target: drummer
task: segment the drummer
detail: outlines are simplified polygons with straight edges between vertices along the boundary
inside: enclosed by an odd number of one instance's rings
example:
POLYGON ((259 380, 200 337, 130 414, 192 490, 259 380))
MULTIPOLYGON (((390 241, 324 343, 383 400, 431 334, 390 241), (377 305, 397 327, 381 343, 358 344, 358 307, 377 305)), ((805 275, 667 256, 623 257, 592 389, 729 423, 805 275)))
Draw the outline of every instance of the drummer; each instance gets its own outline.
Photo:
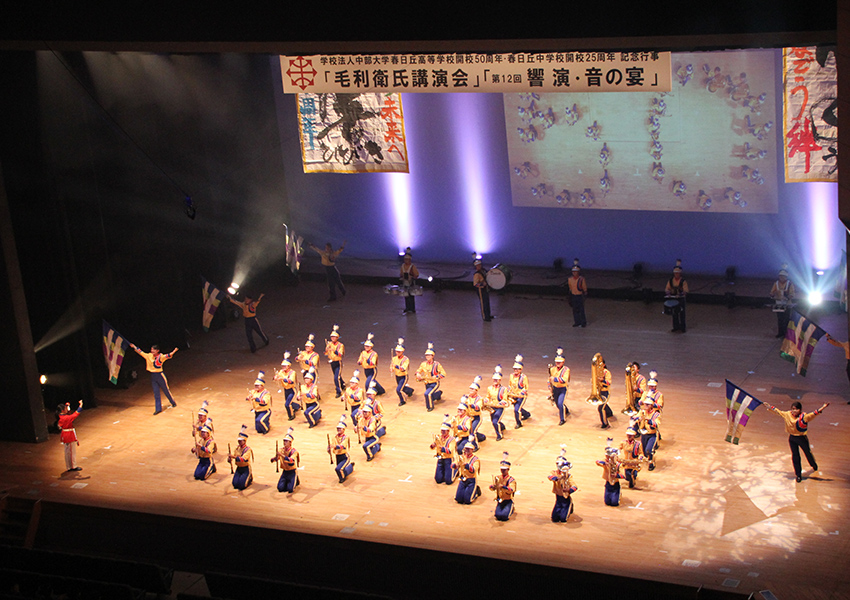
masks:
POLYGON ((476 258, 473 263, 475 270, 473 274, 473 286, 475 287, 479 300, 482 318, 486 322, 493 321, 490 310, 489 291, 489 287, 486 278, 487 272, 483 267, 481 259, 476 258))
POLYGON ((787 328, 789 323, 792 304, 796 294, 795 287, 788 277, 787 265, 783 265, 778 274, 778 280, 774 283, 769 296, 775 301, 774 310, 777 316, 777 323, 778 329, 777 338, 781 338, 785 337, 787 328))
POLYGON ((581 270, 579 264, 579 259, 575 257, 572 269, 572 276, 568 279, 568 283, 570 292, 570 304, 573 310, 574 322, 573 327, 586 327, 587 323, 585 312, 585 298, 587 294, 587 287, 585 279, 581 274, 581 270))
POLYGON ((415 313, 415 297, 412 292, 415 286, 416 279, 420 276, 417 268, 412 262, 412 255, 410 247, 407 247, 403 256, 403 262, 400 268, 401 289, 405 299, 405 307, 403 314, 415 313))
POLYGON ((665 288, 665 306, 671 309, 673 325, 672 332, 677 332, 686 333, 686 327, 685 298, 688 292, 688 285, 682 274, 681 259, 677 259, 672 276, 668 281, 665 288))

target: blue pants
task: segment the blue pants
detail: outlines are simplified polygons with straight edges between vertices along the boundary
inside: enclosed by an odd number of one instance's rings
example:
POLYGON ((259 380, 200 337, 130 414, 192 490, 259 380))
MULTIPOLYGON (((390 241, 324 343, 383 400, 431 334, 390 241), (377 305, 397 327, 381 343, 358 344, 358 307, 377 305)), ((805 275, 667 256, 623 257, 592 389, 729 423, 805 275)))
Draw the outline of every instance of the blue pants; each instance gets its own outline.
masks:
POLYGON ((448 485, 453 484, 458 474, 457 469, 451 467, 452 459, 450 458, 438 458, 437 461, 435 476, 435 480, 437 484, 444 483, 448 485))
POLYGON ((244 319, 246 336, 248 341, 251 352, 256 352, 256 346, 253 337, 255 331, 267 346, 269 343, 269 339, 262 330, 256 317, 245 317, 244 319))
POLYGON ((531 417, 531 413, 523 408, 527 398, 516 398, 515 400, 514 409, 516 424, 520 428, 522 425, 521 421, 527 419, 531 417))
POLYGON ((396 390, 399 400, 399 405, 402 405, 406 403, 404 396, 406 394, 408 398, 413 395, 414 390, 407 385, 408 378, 407 374, 403 376, 396 376, 396 381, 397 385, 396 390))
POLYGON ((505 429, 505 425, 501 421, 504 409, 500 407, 493 410, 491 417, 491 422, 493 426, 496 433, 496 441, 501 440, 503 437, 502 433, 505 429))
POLYGON ((572 308, 574 320, 574 326, 585 326, 587 322, 585 314, 585 296, 582 294, 570 295, 570 304, 572 308))
POLYGON ((302 407, 296 402, 294 402, 295 394, 295 388, 289 389, 284 389, 285 401, 285 408, 290 421, 295 418, 297 412, 302 407))
POLYGON ((207 457, 205 458, 200 458, 197 466, 194 472, 194 478, 197 480, 205 480, 212 474, 216 472, 216 468, 211 458, 207 457))
POLYGON ((281 474, 277 486, 278 491, 282 493, 293 493, 295 488, 299 483, 296 470, 284 470, 281 474))
POLYGON ((456 443, 456 448, 458 456, 460 456, 465 446, 471 443, 473 448, 473 452, 478 452, 479 446, 477 438, 473 438, 473 442, 469 442, 468 437, 460 437, 456 443))
POLYGON ((600 393, 600 397, 605 401, 598 405, 597 408, 599 415, 601 423, 606 428, 609 424, 608 419, 613 416, 613 411, 608 405, 607 401, 609 397, 609 391, 604 391, 600 393))
POLYGON ((358 406, 351 406, 350 413, 352 421, 352 423, 357 423, 358 417, 359 419, 360 409, 360 405, 356 405, 358 406))
POLYGON ((657 435, 653 433, 654 434, 641 434, 641 444, 644 454, 650 462, 650 464, 654 464, 654 453, 657 440, 657 435))
POLYGON ((375 456, 381 449, 381 444, 378 437, 374 436, 367 438, 362 447, 367 457, 367 461, 371 461, 375 456))
POLYGON ((619 506, 620 496, 620 485, 619 480, 613 484, 606 482, 605 481, 604 501, 607 506, 619 506))
POLYGON ((235 472, 233 476, 232 483, 233 488, 243 490, 250 486, 253 480, 250 467, 246 466, 236 467, 235 472))
POLYGON ((574 509, 571 496, 566 498, 556 494, 556 501, 551 516, 552 522, 567 522, 568 518, 572 514, 574 509))
POLYGON ((340 397, 345 387, 341 377, 342 364, 341 361, 331 361, 330 364, 332 370, 333 378, 334 383, 336 392, 336 397, 340 397))
POLYGON ((313 402, 314 403, 307 403, 304 411, 304 415, 308 423, 310 428, 311 428, 317 425, 322 416, 322 412, 317 403, 313 402))
POLYGON ((818 470, 817 462, 810 449, 809 441, 807 436, 789 436, 789 444, 792 455, 792 464, 797 477, 801 477, 802 467, 800 452, 802 450, 810 466, 816 471, 818 470))
POLYGON ((481 420, 481 416, 477 415, 471 419, 470 431, 475 437, 478 442, 485 441, 487 436, 478 432, 480 425, 481 420))
POLYGON ((329 300, 336 300, 336 290, 338 287, 344 297, 346 290, 341 280, 340 274, 335 265, 325 265, 328 286, 329 288, 329 300))
POLYGON ((569 415, 569 410, 566 405, 566 387, 559 387, 553 386, 552 391, 555 402, 558 409, 559 419, 560 423, 565 422, 566 415, 569 415))
POLYGON ((508 521, 514 510, 513 500, 499 500, 496 507, 495 512, 495 516, 496 520, 501 521, 508 521))
POLYGON ((489 289, 485 286, 476 288, 477 290, 482 318, 484 321, 488 321, 492 320, 491 313, 489 295, 489 289))
POLYGON ((340 483, 343 483, 353 471, 354 463, 352 463, 348 454, 343 454, 339 455, 336 455, 336 463, 335 470, 340 483))
POLYGON ((270 429, 270 422, 271 410, 264 410, 266 411, 255 412, 255 428, 257 432, 264 435, 268 433, 270 429))
POLYGON ((153 392, 155 400, 155 408, 158 413, 162 410, 161 397, 161 392, 165 394, 166 397, 170 402, 172 406, 176 407, 176 403, 171 395, 165 375, 161 372, 151 373, 151 380, 153 392))
POLYGON ((475 478, 468 478, 466 479, 461 479, 458 485, 455 498, 456 502, 462 504, 471 504, 481 493, 480 488, 477 486, 475 478))
POLYGON ((378 395, 382 395, 386 391, 376 379, 376 369, 364 369, 365 381, 365 389, 368 390, 373 380, 375 383, 375 388, 378 395))
POLYGON ((634 488, 638 473, 637 469, 631 469, 627 468, 623 471, 628 482, 629 488, 634 488))
POLYGON ((442 392, 439 388, 439 379, 438 381, 425 384, 425 394, 426 407, 428 411, 432 411, 434 408, 434 403, 441 399, 442 392))

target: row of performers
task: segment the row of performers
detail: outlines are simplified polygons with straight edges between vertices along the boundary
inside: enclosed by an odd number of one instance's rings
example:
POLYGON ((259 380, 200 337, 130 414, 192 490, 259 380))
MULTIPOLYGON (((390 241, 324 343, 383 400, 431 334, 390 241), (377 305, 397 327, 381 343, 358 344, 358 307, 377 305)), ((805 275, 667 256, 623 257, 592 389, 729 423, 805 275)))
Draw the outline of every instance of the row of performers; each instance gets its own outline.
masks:
MULTIPOLYGON (((472 504, 482 493, 478 481, 481 475, 481 462, 475 454, 477 447, 474 436, 469 436, 462 445, 458 443, 453 432, 453 424, 447 415, 439 434, 435 435, 430 448, 436 452, 437 464, 434 481, 450 485, 458 482, 455 499, 459 504, 472 504)), ((617 448, 613 444, 613 439, 609 437, 605 459, 596 462, 602 467, 605 484, 604 503, 610 506, 618 506, 620 498, 620 480, 626 480, 630 489, 635 487, 638 474, 645 459, 642 443, 635 438, 636 432, 630 428, 626 432, 626 438, 617 448)), ((566 446, 562 445, 555 469, 548 477, 556 500, 551 516, 552 522, 567 522, 574 509, 572 496, 578 489, 570 472, 572 465, 566 458, 566 446)), ((276 453, 270 460, 281 474, 277 486, 279 492, 292 494, 300 483, 297 470, 300 466, 300 455, 293 445, 293 428, 289 428, 281 447, 276 447, 276 453)), ((495 493, 495 519, 506 522, 515 512, 514 499, 517 489, 516 479, 509 473, 511 465, 506 451, 500 464, 500 474, 494 477, 488 488, 495 493)), ((254 455, 247 443, 248 437, 247 428, 244 424, 239 434, 235 451, 228 446, 228 459, 233 475, 232 484, 235 489, 245 490, 252 484, 254 455)), ((341 484, 352 474, 355 466, 350 457, 350 439, 347 434, 346 414, 337 423, 337 432, 332 438, 329 434, 327 451, 341 484)), ((194 477, 202 481, 216 471, 213 455, 217 447, 212 436, 210 422, 201 426, 201 432, 193 450, 200 460, 194 477)), ((365 449, 369 460, 375 456, 365 449)))
MULTIPOLYGON (((478 396, 480 377, 470 386, 466 411, 475 422, 476 434, 482 408, 489 411, 497 440, 501 440, 505 427, 501 420, 506 408, 513 411, 516 429, 523 427, 523 422, 532 416, 525 408, 530 386, 528 377, 523 371, 523 355, 516 355, 512 372, 507 379, 507 385, 502 385, 501 365, 496 367, 492 383, 483 399, 478 396)), ((298 385, 298 379, 287 352, 274 378, 284 391, 286 412, 290 421, 296 418, 297 412, 303 408, 305 418, 311 428, 318 424, 321 414, 316 370, 318 354, 309 346, 312 356, 308 362, 302 362, 302 384, 298 385)), ((379 411, 383 413, 376 398, 386 392, 377 380, 377 355, 372 346, 370 333, 358 364, 364 367, 365 387, 360 387, 360 371, 355 371, 347 386, 338 382, 341 360, 331 362, 337 387, 337 397, 342 397, 353 420, 357 419, 360 407, 368 397, 379 411)), ((657 389, 657 375, 653 370, 648 381, 640 372, 640 365, 635 360, 626 366, 626 405, 622 412, 632 417, 640 411, 644 400, 657 406, 659 413, 663 406, 663 396, 657 389)), ((586 400, 597 407, 602 429, 610 428, 609 419, 614 415, 609 403, 612 377, 601 354, 597 352, 592 359, 591 394, 586 400)), ((552 402, 557 407, 560 425, 564 425, 570 412, 566 402, 571 370, 565 365, 563 349, 558 347, 553 364, 548 365, 548 385, 552 402)), ((415 373, 415 378, 424 383, 427 410, 432 411, 436 401, 441 399, 440 382, 446 375, 442 365, 436 361, 433 344, 429 342, 424 360, 415 373)), ((265 388, 264 375, 262 371, 247 399, 252 402, 255 415, 255 427, 258 433, 266 434, 270 429, 272 395, 265 388)), ((404 339, 399 337, 392 363, 400 407, 415 393, 408 383, 409 358, 405 356, 404 339)), ((331 343, 338 344, 338 326, 334 325, 331 343)), ((312 344, 312 333, 307 344, 312 344)), ((298 353, 302 358, 306 350, 298 353)))

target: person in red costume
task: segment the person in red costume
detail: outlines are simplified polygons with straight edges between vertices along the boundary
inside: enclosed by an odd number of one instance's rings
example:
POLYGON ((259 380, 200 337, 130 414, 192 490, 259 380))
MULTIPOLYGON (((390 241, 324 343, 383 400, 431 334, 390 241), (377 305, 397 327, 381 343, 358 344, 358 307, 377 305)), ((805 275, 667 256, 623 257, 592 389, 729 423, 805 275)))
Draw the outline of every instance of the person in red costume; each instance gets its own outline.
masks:
POLYGON ((59 416, 58 421, 58 425, 60 429, 60 440, 64 447, 64 452, 66 467, 66 472, 74 472, 83 470, 76 463, 76 449, 79 443, 73 424, 74 420, 80 415, 83 408, 83 400, 80 400, 77 410, 71 413, 70 403, 63 404, 58 405, 59 416))

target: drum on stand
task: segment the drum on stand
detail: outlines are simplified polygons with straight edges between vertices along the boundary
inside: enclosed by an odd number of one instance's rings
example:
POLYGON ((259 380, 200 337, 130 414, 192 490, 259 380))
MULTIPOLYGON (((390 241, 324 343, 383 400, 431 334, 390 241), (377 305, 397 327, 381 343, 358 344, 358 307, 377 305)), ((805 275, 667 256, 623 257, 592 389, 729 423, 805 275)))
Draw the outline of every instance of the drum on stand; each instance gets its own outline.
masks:
POLYGON ((777 313, 781 313, 793 307, 795 305, 785 300, 777 300, 772 309, 772 312, 777 313))
POLYGON ((501 264, 497 264, 487 272, 486 281, 490 288, 496 290, 500 290, 506 287, 510 282, 512 278, 512 271, 508 266, 501 264))

